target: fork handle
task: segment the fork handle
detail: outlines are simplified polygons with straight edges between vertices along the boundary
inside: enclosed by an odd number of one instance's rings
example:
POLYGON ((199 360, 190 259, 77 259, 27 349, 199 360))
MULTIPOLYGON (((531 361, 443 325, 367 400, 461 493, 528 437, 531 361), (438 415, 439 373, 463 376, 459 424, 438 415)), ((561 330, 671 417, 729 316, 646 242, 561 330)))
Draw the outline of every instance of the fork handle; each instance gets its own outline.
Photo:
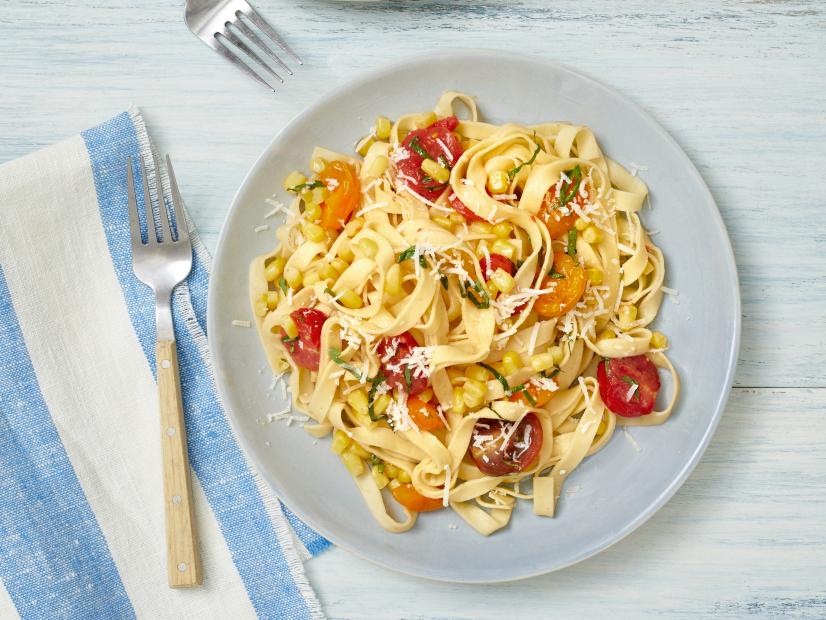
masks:
POLYGON ((174 340, 159 340, 156 345, 157 377, 160 404, 164 499, 166 522, 168 585, 173 588, 202 585, 202 574, 193 507, 191 481, 176 346, 174 340))

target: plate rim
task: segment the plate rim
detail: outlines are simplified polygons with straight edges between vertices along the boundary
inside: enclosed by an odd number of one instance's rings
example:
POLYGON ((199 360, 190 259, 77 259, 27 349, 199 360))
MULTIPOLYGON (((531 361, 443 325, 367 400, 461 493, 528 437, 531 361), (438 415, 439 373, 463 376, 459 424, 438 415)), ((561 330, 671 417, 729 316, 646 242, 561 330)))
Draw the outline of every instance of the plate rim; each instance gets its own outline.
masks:
MULTIPOLYGON (((524 54, 489 48, 471 48, 461 47, 404 56, 364 71, 323 93, 281 127, 267 144, 245 174, 222 221, 212 261, 207 300, 207 334, 213 334, 218 326, 215 299, 214 273, 221 263, 227 242, 228 222, 240 205, 240 199, 246 187, 265 164, 273 145, 293 126, 300 123, 329 101, 393 71, 433 59, 444 59, 446 54, 464 58, 492 58, 533 63, 574 76, 629 106, 644 117, 667 143, 678 152, 689 173, 699 185, 713 206, 713 216, 717 225, 723 232, 726 267, 733 277, 733 332, 728 351, 727 368, 723 384, 725 388, 716 401, 712 418, 700 441, 679 473, 633 520, 604 540, 583 550, 564 563, 503 577, 479 579, 437 575, 394 566, 363 551, 345 541, 301 511, 290 508, 301 520, 336 546, 379 566, 403 574, 445 583, 486 584, 514 582, 556 572, 593 557, 624 539, 650 519, 676 494, 700 462, 720 422, 733 388, 741 341, 742 322, 739 274, 731 239, 715 198, 696 166, 679 143, 648 110, 618 90, 580 70, 535 54, 524 54)), ((212 356, 215 386, 235 437, 250 463, 271 488, 280 501, 283 494, 272 480, 250 446, 250 440, 243 435, 236 420, 237 413, 228 406, 223 394, 226 388, 217 369, 216 357, 212 356)))

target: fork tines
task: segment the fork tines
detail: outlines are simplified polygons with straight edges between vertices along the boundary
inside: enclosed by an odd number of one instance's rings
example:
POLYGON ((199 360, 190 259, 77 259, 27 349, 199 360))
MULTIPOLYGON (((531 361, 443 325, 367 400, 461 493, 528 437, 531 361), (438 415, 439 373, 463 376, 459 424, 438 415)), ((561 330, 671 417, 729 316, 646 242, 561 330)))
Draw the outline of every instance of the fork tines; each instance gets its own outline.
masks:
POLYGON ((160 167, 153 154, 153 158, 156 192, 151 192, 148 172, 142 157, 138 158, 142 178, 143 196, 143 213, 146 226, 146 240, 144 244, 140 216, 140 209, 136 193, 132 157, 127 158, 127 180, 131 239, 133 247, 140 245, 150 245, 168 243, 189 245, 189 238, 182 202, 169 155, 166 155, 166 164, 171 195, 171 203, 167 204, 164 198, 163 185, 160 167))
POLYGON ((293 72, 276 52, 283 52, 290 56, 298 65, 303 65, 302 61, 266 21, 244 0, 188 0, 185 19, 190 30, 203 41, 250 76, 274 91, 273 79, 283 84, 284 80, 278 71, 282 71, 293 76, 293 72))

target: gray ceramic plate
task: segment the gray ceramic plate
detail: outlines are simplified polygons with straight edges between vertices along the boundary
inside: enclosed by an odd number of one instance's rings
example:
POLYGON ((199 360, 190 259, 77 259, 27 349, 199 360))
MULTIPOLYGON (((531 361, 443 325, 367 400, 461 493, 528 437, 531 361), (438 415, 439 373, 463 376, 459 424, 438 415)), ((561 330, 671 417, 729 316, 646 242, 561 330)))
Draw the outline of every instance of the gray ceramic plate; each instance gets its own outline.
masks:
POLYGON ((279 133, 256 162, 237 193, 219 238, 209 296, 209 332, 218 384, 238 436, 260 470, 289 507, 332 542, 387 567, 423 577, 464 582, 488 582, 517 579, 556 570, 596 554, 637 528, 673 495, 698 462, 720 418, 732 383, 739 343, 740 309, 736 268, 728 237, 715 203, 701 176, 675 141, 642 109, 615 91, 568 68, 538 59, 495 51, 460 51, 418 57, 374 71, 323 97, 279 133), (666 255, 667 285, 680 291, 677 300, 666 298, 656 325, 670 337, 672 359, 685 384, 678 407, 666 425, 631 430, 639 450, 619 431, 605 449, 583 462, 566 483, 576 494, 562 494, 556 519, 534 517, 529 502, 519 507, 508 527, 486 539, 480 536, 449 510, 423 515, 411 532, 388 534, 373 521, 348 473, 328 448, 328 439, 317 443, 300 428, 279 422, 261 425, 260 418, 286 404, 266 394, 270 379, 255 331, 231 326, 232 319, 251 317, 247 299, 247 265, 254 256, 272 250, 275 236, 252 232, 269 208, 265 203, 291 169, 306 168, 309 154, 316 144, 350 153, 355 138, 367 132, 377 114, 390 116, 430 109, 444 90, 459 90, 475 95, 484 118, 497 123, 563 120, 590 126, 608 155, 624 164, 648 165, 641 175, 649 185, 653 209, 644 209, 643 219, 666 255), (697 252, 702 252, 702 268, 698 268, 697 252))

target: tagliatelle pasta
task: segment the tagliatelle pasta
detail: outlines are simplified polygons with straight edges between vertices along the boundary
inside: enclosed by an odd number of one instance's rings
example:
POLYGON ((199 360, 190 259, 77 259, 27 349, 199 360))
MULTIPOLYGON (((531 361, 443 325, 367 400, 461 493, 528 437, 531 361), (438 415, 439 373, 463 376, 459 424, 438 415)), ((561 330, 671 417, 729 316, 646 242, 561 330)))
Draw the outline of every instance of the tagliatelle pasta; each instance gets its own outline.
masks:
POLYGON ((590 128, 560 123, 494 125, 480 121, 472 97, 448 91, 430 112, 404 115, 395 122, 379 117, 372 133, 357 144, 357 158, 317 147, 312 154, 313 179, 293 172, 284 183, 296 195, 273 252, 254 259, 249 270, 250 297, 264 350, 275 373, 289 372, 293 405, 313 418, 306 430, 320 437, 333 433, 332 448, 350 471, 374 518, 387 530, 401 532, 413 527, 418 513, 448 507, 486 536, 507 525, 518 498, 532 501, 535 514, 552 517, 568 476, 588 457, 608 444, 617 425, 657 425, 667 420, 679 395, 679 379, 665 353, 667 338, 649 329, 661 306, 665 269, 663 257, 642 224, 639 212, 648 194, 643 182, 603 154, 590 128), (672 376, 670 402, 660 410, 653 410, 660 386, 658 368, 672 376))

